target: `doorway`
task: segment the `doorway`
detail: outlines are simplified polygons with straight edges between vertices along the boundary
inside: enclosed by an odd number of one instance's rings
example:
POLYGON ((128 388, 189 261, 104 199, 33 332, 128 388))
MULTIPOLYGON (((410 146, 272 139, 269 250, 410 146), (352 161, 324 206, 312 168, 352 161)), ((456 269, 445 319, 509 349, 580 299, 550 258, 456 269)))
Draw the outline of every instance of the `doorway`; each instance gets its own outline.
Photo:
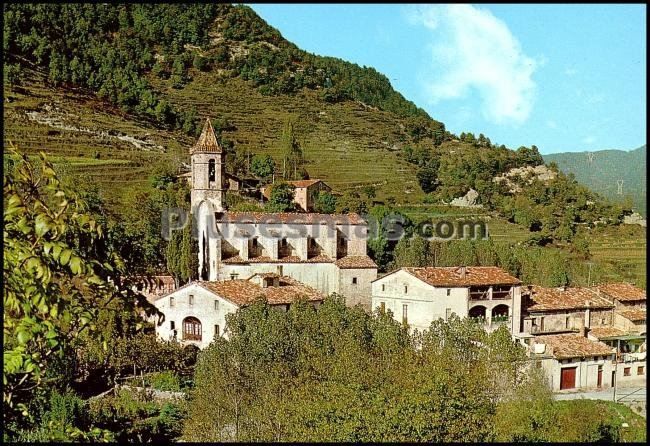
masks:
POLYGON ((561 369, 560 390, 571 389, 575 388, 575 384, 576 372, 577 367, 572 367, 570 368, 565 368, 561 369))

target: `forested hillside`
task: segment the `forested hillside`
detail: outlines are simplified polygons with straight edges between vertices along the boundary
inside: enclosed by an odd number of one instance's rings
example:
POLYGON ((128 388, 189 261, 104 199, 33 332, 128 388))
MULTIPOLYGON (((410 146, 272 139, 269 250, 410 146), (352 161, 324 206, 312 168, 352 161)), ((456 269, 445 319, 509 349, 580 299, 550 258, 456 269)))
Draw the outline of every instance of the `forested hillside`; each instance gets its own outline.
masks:
MULTIPOLYGON (((515 188, 493 181, 496 176, 544 163, 536 147, 506 148, 482 134, 450 134, 444 126, 393 90, 387 78, 376 71, 334 58, 312 55, 295 47, 246 6, 206 4, 180 5, 43 4, 29 5, 4 5, 5 94, 4 145, 13 144, 26 153, 44 150, 61 170, 98 187, 96 191, 107 207, 124 218, 147 201, 152 218, 163 204, 152 189, 164 189, 189 159, 188 149, 199 133, 201 118, 210 117, 227 152, 227 170, 242 176, 256 176, 250 166, 256 155, 269 155, 279 177, 288 158, 282 133, 289 123, 292 130, 292 150, 297 150, 300 167, 293 172, 327 181, 339 196, 337 211, 367 212, 374 204, 442 206, 474 189, 485 212, 532 232, 526 242, 540 245, 572 243, 579 232, 599 221, 617 225, 628 211, 622 204, 613 205, 562 173, 543 180, 516 175, 511 178, 515 188)), ((160 240, 149 254, 160 262, 160 240)))
POLYGON ((632 151, 611 150, 603 150, 591 152, 559 153, 544 155, 544 161, 549 162, 555 162, 564 173, 573 173, 578 181, 596 192, 615 201, 632 200, 635 210, 646 216, 646 144, 632 151), (623 182, 619 193, 619 181, 623 182))

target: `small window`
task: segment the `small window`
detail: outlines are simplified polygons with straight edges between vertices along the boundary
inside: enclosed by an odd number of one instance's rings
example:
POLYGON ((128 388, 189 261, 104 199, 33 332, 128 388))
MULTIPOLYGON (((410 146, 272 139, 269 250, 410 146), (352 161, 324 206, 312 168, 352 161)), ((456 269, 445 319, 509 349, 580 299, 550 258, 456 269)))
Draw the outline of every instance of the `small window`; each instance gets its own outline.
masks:
POLYGON ((637 371, 637 375, 644 375, 644 366, 638 366, 637 371))
POLYGON ((352 279, 352 284, 357 284, 357 279, 358 278, 354 277, 352 279))
POLYGON ((171 296, 169 298, 169 305, 170 307, 174 307, 174 298, 175 297, 171 296))
POLYGON ((214 328, 215 337, 218 336, 220 336, 220 327, 217 323, 216 325, 215 323, 214 328))
POLYGON ((216 177, 216 172, 215 161, 214 159, 210 159, 208 164, 209 166, 209 181, 215 181, 216 177))
POLYGON ((446 313, 445 320, 448 321, 451 316, 452 312, 451 308, 446 308, 446 313))
POLYGON ((382 284, 382 291, 385 291, 385 284, 382 284))
POLYGON ((567 317, 565 319, 565 328, 568 329, 569 329, 570 323, 570 319, 571 318, 567 317))
POLYGON ((447 289, 446 291, 446 295, 449 296, 450 296, 451 292, 451 289, 447 289))
POLYGON ((215 298, 214 305, 214 310, 217 311, 219 310, 219 300, 216 300, 215 298))
POLYGON ((386 310, 386 307, 385 302, 380 302, 380 310, 382 314, 384 314, 386 310))
POLYGON ((602 318, 601 321, 601 325, 606 325, 607 323, 606 318, 602 318))
POLYGON ((408 324, 408 306, 407 304, 403 304, 403 324, 406 325, 408 324))
POLYGON ((170 321, 170 330, 175 330, 175 321, 170 321))
POLYGON ((408 292, 408 286, 405 285, 404 288, 404 294, 407 294, 408 292))
POLYGON ((194 295, 189 295, 189 304, 191 307, 194 303, 194 295))
POLYGON ((258 244, 258 240, 256 237, 252 239, 252 244, 253 248, 257 248, 258 244))
POLYGON ((286 248, 288 245, 287 239, 286 238, 282 238, 281 242, 281 246, 282 248, 286 248))
POLYGON ((631 367, 625 367, 624 370, 624 376, 631 376, 631 367))

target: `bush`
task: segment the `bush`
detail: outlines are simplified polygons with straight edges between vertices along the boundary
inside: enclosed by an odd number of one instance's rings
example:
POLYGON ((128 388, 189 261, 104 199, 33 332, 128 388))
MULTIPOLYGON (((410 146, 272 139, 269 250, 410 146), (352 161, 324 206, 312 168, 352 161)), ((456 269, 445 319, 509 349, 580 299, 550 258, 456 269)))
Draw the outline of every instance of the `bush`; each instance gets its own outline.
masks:
POLYGON ((180 391, 180 380, 177 374, 172 371, 167 370, 162 372, 155 373, 149 378, 151 386, 155 389, 165 391, 180 391))

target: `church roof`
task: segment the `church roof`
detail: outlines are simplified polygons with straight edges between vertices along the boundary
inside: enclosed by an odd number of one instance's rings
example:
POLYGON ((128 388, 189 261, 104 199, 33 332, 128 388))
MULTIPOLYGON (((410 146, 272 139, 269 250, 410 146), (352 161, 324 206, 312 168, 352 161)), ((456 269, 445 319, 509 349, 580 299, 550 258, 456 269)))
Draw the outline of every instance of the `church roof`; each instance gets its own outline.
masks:
POLYGON ((360 225, 368 223, 356 213, 344 214, 297 213, 273 213, 251 212, 217 212, 215 215, 216 222, 225 223, 284 224, 307 224, 312 225, 316 224, 325 225, 360 225))
POLYGON ((209 118, 206 118, 203 129, 196 143, 190 150, 190 154, 198 153, 202 152, 213 153, 221 153, 222 150, 217 140, 216 135, 213 128, 209 118))

